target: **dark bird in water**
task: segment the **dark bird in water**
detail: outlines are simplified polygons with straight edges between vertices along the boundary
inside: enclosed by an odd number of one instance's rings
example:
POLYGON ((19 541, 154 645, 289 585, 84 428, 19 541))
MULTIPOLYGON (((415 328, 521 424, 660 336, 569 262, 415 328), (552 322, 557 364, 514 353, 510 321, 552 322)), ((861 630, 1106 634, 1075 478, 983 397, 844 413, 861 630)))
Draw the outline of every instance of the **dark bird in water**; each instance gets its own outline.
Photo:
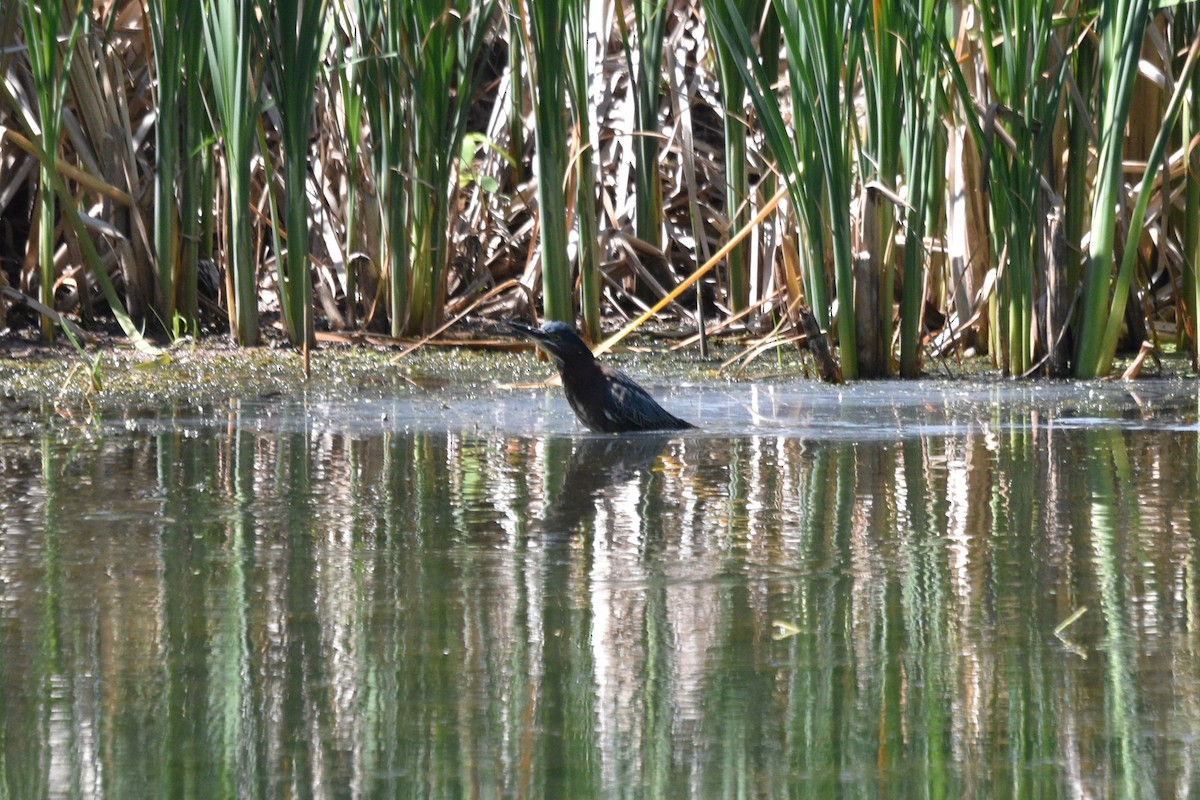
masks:
POLYGON ((536 346, 552 358, 560 374, 567 399, 579 420, 593 432, 614 433, 689 429, 695 426, 673 415, 661 407, 644 389, 623 373, 597 361, 588 347, 569 325, 556 321, 547 321, 539 329, 509 322, 508 326, 533 341, 536 346))

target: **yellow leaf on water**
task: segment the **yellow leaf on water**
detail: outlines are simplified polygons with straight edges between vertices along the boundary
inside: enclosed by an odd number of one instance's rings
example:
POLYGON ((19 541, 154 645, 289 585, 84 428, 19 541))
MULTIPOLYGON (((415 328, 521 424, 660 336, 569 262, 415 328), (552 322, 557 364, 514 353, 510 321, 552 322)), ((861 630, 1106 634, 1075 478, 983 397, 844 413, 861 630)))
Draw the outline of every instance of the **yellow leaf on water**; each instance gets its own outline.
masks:
POLYGON ((773 640, 778 641, 801 633, 802 629, 791 623, 781 620, 773 620, 771 624, 775 630, 772 635, 773 640))
POLYGON ((156 357, 150 360, 134 365, 133 369, 145 371, 162 367, 169 365, 172 361, 170 354, 164 351, 159 353, 156 357))

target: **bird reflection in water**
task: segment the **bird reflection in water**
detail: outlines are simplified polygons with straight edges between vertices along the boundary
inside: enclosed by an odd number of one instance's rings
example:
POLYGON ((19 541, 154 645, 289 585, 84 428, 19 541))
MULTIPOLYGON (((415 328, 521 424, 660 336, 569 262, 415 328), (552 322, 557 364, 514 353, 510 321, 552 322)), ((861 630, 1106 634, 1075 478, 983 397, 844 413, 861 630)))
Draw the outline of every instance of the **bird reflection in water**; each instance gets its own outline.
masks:
POLYGON ((638 479, 649 477, 660 455, 666 453, 672 437, 668 435, 651 433, 618 437, 604 436, 590 436, 583 438, 560 438, 547 440, 547 456, 552 457, 564 446, 573 446, 570 456, 558 462, 562 467, 561 479, 556 481, 547 476, 546 501, 543 528, 547 534, 570 534, 589 516, 595 514, 599 504, 614 497, 619 489, 638 479))

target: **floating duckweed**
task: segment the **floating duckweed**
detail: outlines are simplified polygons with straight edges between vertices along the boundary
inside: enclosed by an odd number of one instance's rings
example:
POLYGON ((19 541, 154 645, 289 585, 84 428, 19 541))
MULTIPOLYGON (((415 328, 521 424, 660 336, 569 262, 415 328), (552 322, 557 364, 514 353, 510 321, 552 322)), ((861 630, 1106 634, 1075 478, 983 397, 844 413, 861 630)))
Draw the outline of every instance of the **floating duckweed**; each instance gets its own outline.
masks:
MULTIPOLYGON (((424 347, 396 361, 396 351, 354 346, 321 348, 310 353, 309 376, 304 376, 302 355, 290 350, 190 347, 170 350, 167 357, 152 362, 126 346, 100 349, 99 390, 95 388, 87 368, 77 356, 61 351, 42 358, 0 359, 0 403, 10 416, 30 408, 34 417, 59 411, 76 420, 102 412, 113 413, 174 403, 195 408, 236 399, 270 396, 354 399, 400 391, 417 394, 451 387, 465 391, 505 384, 545 380, 555 372, 551 363, 537 358, 531 350, 495 351, 440 347, 424 347)), ((664 340, 639 339, 630 343, 630 348, 605 354, 602 360, 649 384, 743 380, 811 380, 804 375, 808 360, 791 347, 764 355, 739 371, 736 365, 721 366, 742 350, 738 343, 714 342, 711 357, 702 360, 692 347, 673 352, 664 340)), ((926 365, 927 375, 977 379, 997 375, 985 356, 966 363, 933 362, 926 365)), ((1163 374, 1179 376, 1190 372, 1184 357, 1163 357, 1163 374)), ((0 424, 0 435, 8 428, 0 424)))

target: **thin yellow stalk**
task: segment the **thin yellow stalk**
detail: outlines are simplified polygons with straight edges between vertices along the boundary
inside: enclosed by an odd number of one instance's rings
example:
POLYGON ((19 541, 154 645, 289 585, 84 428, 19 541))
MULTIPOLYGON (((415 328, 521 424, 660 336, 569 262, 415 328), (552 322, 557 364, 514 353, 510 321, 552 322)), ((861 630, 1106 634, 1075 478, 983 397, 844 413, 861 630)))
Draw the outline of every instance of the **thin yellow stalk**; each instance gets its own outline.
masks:
POLYGON ((610 349, 672 302, 714 268, 735 247, 741 242, 767 218, 784 198, 788 196, 788 189, 784 186, 759 210, 757 215, 735 234, 700 267, 654 305, 615 334, 599 344, 593 351, 597 356, 610 349))

